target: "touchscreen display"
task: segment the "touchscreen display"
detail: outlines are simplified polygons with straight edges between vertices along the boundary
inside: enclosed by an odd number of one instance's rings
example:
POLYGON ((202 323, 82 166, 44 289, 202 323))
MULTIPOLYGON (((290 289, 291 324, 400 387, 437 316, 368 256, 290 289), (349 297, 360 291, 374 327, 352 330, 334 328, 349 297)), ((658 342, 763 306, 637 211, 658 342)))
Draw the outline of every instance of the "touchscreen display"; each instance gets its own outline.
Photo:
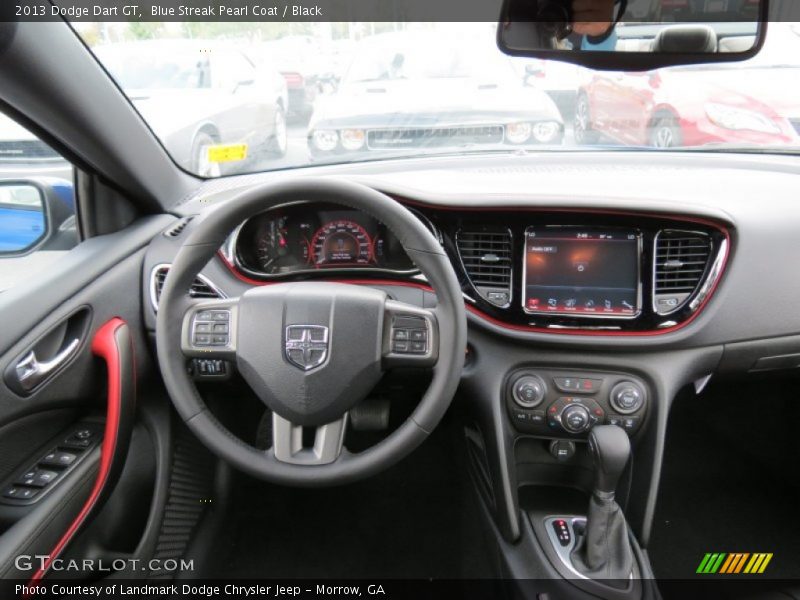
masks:
POLYGON ((525 231, 524 284, 524 309, 530 313, 620 317, 631 317, 639 314, 639 234, 632 230, 588 230, 569 228, 531 228, 525 231))

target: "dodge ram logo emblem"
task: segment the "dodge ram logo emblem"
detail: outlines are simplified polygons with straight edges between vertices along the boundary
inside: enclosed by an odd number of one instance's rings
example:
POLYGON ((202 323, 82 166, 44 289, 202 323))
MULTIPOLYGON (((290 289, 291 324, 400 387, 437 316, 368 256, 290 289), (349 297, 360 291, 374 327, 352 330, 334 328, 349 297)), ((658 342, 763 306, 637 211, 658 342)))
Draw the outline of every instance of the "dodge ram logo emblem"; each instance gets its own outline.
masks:
POLYGON ((284 345, 286 358, 289 362, 303 370, 309 370, 322 364, 328 356, 329 331, 328 327, 316 325, 290 325, 286 327, 284 345))

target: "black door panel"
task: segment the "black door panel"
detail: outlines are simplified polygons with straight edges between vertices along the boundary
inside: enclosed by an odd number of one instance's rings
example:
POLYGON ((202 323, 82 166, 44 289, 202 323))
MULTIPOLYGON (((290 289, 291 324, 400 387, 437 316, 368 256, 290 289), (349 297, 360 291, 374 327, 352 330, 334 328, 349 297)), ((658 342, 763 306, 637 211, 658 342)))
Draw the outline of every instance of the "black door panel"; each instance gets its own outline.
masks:
POLYGON ((36 279, 0 294, 0 314, 4 314, 0 351, 0 497, 16 485, 26 494, 39 495, 33 500, 0 498, 0 577, 30 578, 36 571, 14 564, 17 555, 49 554, 74 536, 107 498, 119 474, 134 423, 133 400, 138 382, 146 381, 154 372, 142 328, 141 273, 145 245, 171 222, 171 216, 142 219, 121 233, 95 238, 80 245, 36 279), (115 418, 106 420, 110 387, 124 402, 107 413, 115 418), (37 489, 33 478, 52 468, 52 483, 37 489), (25 374, 38 368, 45 370, 36 385, 25 385, 25 374), (73 466, 59 465, 57 453, 63 451, 77 455, 73 466), (91 443, 82 448, 78 431, 93 430, 91 443), (92 510, 81 518, 76 518, 86 506, 92 510), (109 423, 119 423, 118 429, 108 428, 109 423), (96 341, 105 339, 105 347, 96 341))

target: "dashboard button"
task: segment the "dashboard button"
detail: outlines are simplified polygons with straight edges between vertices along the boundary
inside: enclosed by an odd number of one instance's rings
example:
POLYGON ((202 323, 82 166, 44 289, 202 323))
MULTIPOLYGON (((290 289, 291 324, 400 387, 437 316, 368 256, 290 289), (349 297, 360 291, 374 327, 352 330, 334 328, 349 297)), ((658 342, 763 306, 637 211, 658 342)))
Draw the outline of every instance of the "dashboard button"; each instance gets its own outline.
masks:
POLYGON ((553 379, 557 389, 563 392, 571 392, 579 390, 580 379, 578 378, 564 377, 557 377, 553 379))
POLYGON ((535 375, 525 375, 515 381, 512 388, 512 395, 515 402, 519 405, 525 408, 533 408, 539 405, 544 399, 546 392, 546 387, 543 380, 539 377, 535 375))
POLYGON ((560 420, 563 428, 569 432, 574 433, 581 433, 590 427, 590 416, 588 411, 583 405, 577 404, 570 404, 562 411, 560 420))
POLYGON ((578 388, 576 391, 587 393, 593 393, 597 392, 602 384, 602 379, 596 379, 584 378, 579 380, 578 388))
POLYGON ((393 340, 401 340, 405 341, 409 340, 409 330, 405 329, 393 329, 393 340))
POLYGON ((644 402, 644 390, 636 383, 629 381, 624 381, 617 384, 612 390, 610 396, 610 402, 615 411, 624 415, 628 415, 637 411, 641 408, 644 402))
POLYGON ((504 306, 509 303, 509 294, 506 292, 489 292, 486 297, 489 302, 497 306, 504 306))

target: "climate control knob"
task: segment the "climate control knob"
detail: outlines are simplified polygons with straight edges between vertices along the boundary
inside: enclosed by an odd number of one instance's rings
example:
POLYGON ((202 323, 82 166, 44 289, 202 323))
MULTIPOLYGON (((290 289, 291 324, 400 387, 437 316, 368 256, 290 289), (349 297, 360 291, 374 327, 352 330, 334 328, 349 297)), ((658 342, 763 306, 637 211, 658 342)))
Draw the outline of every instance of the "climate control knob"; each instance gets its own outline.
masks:
POLYGON ((612 390, 610 396, 610 403, 614 410, 621 414, 630 414, 640 409, 644 402, 644 391, 638 384, 628 381, 624 381, 617 384, 612 390))
POLYGON ((584 406, 576 404, 565 406, 560 415, 561 426, 570 433, 581 433, 587 430, 591 424, 589 411, 584 406))
POLYGON ((514 382, 512 388, 512 396, 515 402, 520 406, 524 408, 533 408, 539 405, 545 398, 547 388, 543 380, 538 375, 523 375, 514 382))

